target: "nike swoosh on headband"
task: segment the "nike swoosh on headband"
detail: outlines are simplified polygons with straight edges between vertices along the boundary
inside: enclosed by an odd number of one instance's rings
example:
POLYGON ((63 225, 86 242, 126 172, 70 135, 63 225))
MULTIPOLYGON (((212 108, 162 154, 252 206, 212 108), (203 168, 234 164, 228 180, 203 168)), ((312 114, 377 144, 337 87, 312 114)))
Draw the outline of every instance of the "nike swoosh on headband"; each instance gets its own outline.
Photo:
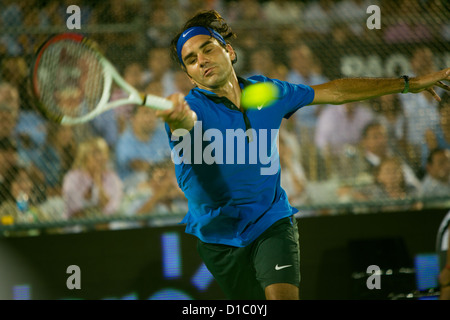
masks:
POLYGON ((187 32, 183 33, 182 37, 184 38, 185 37, 191 32, 194 30, 192 29, 188 30, 187 32))
POLYGON ((210 28, 199 26, 194 26, 184 31, 177 41, 177 54, 180 62, 184 65, 181 55, 181 52, 184 45, 189 39, 195 36, 200 35, 207 35, 212 37, 216 39, 221 43, 226 46, 226 42, 222 36, 216 31, 210 28))

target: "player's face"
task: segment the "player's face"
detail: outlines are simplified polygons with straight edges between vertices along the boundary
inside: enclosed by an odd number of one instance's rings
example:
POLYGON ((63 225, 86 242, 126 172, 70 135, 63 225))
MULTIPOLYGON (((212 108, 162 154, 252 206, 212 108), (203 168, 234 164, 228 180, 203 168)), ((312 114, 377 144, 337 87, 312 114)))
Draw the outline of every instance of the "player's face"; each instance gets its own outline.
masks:
POLYGON ((213 90, 224 86, 230 79, 233 73, 232 61, 235 59, 235 53, 231 46, 227 45, 226 49, 222 47, 216 39, 206 35, 197 35, 188 40, 183 47, 182 52, 182 58, 187 72, 190 77, 192 82, 200 88, 213 90))

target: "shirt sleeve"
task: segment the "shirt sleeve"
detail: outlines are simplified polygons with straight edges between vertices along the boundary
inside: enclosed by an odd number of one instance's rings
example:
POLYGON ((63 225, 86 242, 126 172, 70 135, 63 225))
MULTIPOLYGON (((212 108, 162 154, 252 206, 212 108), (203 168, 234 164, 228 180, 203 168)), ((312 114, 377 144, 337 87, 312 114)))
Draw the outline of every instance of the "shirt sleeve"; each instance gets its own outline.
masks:
POLYGON ((255 80, 261 82, 272 82, 278 87, 279 91, 277 106, 280 110, 285 118, 287 119, 300 108, 304 106, 309 105, 314 99, 314 89, 307 85, 299 84, 295 84, 288 82, 275 79, 271 79, 264 76, 253 76, 250 80, 255 80))
POLYGON ((274 82, 279 83, 280 93, 280 101, 285 113, 284 118, 288 119, 299 109, 304 106, 309 105, 314 99, 314 91, 312 87, 306 85, 300 84, 294 84, 282 81, 277 80, 274 82))

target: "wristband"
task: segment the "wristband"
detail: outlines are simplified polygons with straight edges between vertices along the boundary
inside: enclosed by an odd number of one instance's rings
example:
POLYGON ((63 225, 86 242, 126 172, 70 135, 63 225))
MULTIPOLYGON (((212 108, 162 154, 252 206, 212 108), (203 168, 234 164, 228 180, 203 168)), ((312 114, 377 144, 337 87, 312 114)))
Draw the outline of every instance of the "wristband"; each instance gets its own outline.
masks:
POLYGON ((403 78, 405 83, 404 90, 403 89, 402 93, 405 94, 409 92, 409 76, 405 75, 401 76, 401 78, 403 78))

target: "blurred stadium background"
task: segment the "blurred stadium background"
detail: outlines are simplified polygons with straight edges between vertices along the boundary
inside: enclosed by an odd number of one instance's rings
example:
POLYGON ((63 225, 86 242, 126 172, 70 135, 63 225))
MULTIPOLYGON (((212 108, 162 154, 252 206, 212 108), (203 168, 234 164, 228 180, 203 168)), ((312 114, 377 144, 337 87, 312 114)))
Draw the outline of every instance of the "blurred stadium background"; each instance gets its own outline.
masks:
MULTIPOLYGON (((260 73, 274 78, 311 85, 342 77, 399 77, 404 74, 418 75, 450 66, 450 17, 449 2, 445 0, 305 0, 301 1, 265 0, 169 0, 165 1, 123 0, 100 1, 2 0, 0 5, 0 230, 3 237, 23 237, 42 234, 62 234, 96 230, 172 226, 181 220, 186 211, 183 197, 173 191, 172 161, 164 146, 153 142, 154 154, 152 158, 124 146, 122 135, 137 126, 143 135, 158 129, 151 115, 140 115, 151 127, 138 122, 132 109, 126 108, 107 113, 95 122, 66 129, 50 123, 40 116, 30 95, 29 71, 34 51, 50 34, 70 31, 84 33, 95 39, 106 56, 113 62, 128 81, 143 91, 166 96, 174 92, 188 92, 192 84, 169 58, 168 47, 173 36, 187 19, 200 10, 217 9, 238 35, 232 42, 238 54, 237 73, 242 76, 260 73), (80 145, 91 142, 93 138, 102 138, 108 145, 107 167, 119 175, 121 183, 116 191, 115 205, 105 210, 86 197, 71 212, 68 207, 69 194, 77 185, 69 186, 67 176, 82 157, 80 145), (366 22, 372 13, 365 12, 370 5, 378 5, 381 10, 381 29, 369 29, 366 22), (118 157, 129 151, 131 157, 144 159, 146 163, 129 174, 123 161, 118 157), (67 21, 74 12, 66 12, 70 4, 80 7, 81 29, 68 30, 67 21)), ((450 207, 450 155, 434 166, 441 181, 425 185, 430 165, 427 161, 432 150, 450 146, 450 122, 449 101, 440 90, 443 102, 439 104, 426 94, 414 95, 396 95, 343 106, 306 107, 284 123, 280 135, 281 164, 284 169, 282 183, 300 213, 298 217, 311 217, 418 212, 430 210, 447 211, 450 207), (384 171, 380 169, 384 158, 391 160, 384 171), (365 158, 368 148, 373 148, 370 159, 365 158)))

